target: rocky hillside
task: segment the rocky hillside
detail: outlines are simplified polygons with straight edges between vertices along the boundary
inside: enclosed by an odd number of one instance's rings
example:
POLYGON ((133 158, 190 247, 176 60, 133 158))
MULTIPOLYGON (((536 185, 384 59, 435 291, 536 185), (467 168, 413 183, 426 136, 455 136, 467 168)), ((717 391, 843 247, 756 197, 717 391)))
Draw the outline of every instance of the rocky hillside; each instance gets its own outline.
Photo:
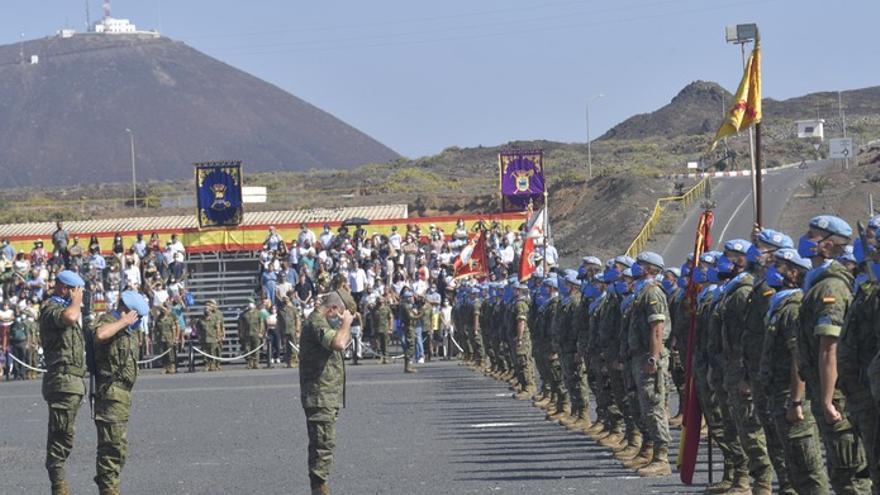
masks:
POLYGON ((370 162, 385 162, 399 157, 394 151, 318 108, 270 84, 170 39, 131 35, 111 36, 81 34, 65 39, 55 37, 0 47, 0 173, 4 178, 0 187, 63 185, 95 182, 123 182, 131 179, 127 127, 135 133, 138 178, 160 180, 191 177, 193 161, 243 159, 248 172, 260 172, 322 168, 347 169, 370 162), (21 64, 20 49, 29 62, 31 55, 39 56, 39 64, 21 64))

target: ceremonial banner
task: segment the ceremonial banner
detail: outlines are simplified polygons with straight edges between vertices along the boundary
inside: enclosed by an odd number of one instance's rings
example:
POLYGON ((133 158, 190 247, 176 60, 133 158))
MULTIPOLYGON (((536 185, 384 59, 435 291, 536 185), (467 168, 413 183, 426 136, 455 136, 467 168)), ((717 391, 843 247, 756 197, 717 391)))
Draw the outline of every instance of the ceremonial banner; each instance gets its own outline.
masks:
POLYGON ((512 151, 499 153, 499 166, 500 188, 502 195, 502 211, 525 211, 531 202, 535 209, 541 208, 543 204, 545 187, 542 150, 535 151, 512 151))
POLYGON ((701 215, 697 229, 693 254, 694 264, 688 279, 684 304, 688 304, 690 321, 684 366, 685 368, 684 404, 680 407, 684 410, 678 460, 678 466, 681 481, 687 485, 692 485, 696 465, 702 425, 702 412, 698 399, 693 370, 694 348, 696 328, 698 285, 694 279, 700 257, 712 245, 711 231, 714 221, 714 214, 708 210, 701 215))
POLYGON ((481 229, 479 237, 475 240, 472 239, 466 247, 462 249, 460 254, 453 263, 454 271, 454 279, 458 279, 468 277, 475 277, 479 278, 488 276, 488 268, 486 230, 481 229))
POLYGON ((535 251, 537 242, 544 243, 543 239, 545 235, 545 228, 549 229, 549 224, 546 219, 546 207, 532 215, 527 226, 527 234, 520 257, 519 280, 523 282, 527 281, 536 270, 535 251))
POLYGON ((718 130, 712 144, 712 150, 722 138, 735 134, 741 130, 748 128, 750 125, 760 123, 762 119, 760 49, 760 43, 756 42, 752 53, 747 62, 743 77, 734 98, 734 102, 725 120, 718 130))
POLYGON ((210 163, 195 163, 195 171, 197 198, 197 215, 200 228, 238 226, 243 220, 241 162, 210 162, 210 163))

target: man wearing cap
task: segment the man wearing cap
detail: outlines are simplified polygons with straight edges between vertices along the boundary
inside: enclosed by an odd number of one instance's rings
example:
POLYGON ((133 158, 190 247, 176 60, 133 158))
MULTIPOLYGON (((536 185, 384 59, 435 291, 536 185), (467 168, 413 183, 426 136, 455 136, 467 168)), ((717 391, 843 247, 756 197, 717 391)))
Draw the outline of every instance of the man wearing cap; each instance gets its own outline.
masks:
POLYGON ((378 345, 378 351, 381 356, 380 364, 387 364, 390 362, 388 356, 389 336, 394 324, 393 314, 388 300, 383 294, 377 297, 375 305, 371 312, 372 326, 378 345))
POLYGON ((668 370, 669 353, 664 344, 669 334, 669 316, 666 295, 654 277, 664 269, 664 261, 660 255, 647 251, 639 254, 632 269, 636 283, 629 324, 628 343, 632 375, 636 385, 640 410, 645 428, 646 441, 654 443, 651 462, 638 470, 639 475, 647 477, 669 475, 671 471, 668 460, 670 437, 666 407, 666 374, 668 370))
POLYGON ((557 330, 557 337, 566 388, 571 398, 571 415, 560 419, 560 423, 571 429, 581 429, 588 425, 589 421, 587 379, 583 361, 578 353, 578 322, 586 319, 584 314, 580 313, 582 294, 577 272, 567 270, 564 282, 567 286, 569 297, 561 304, 557 330))
POLYGON ((819 433, 810 406, 810 400, 805 395, 805 384, 800 376, 796 356, 801 302, 803 298, 801 287, 805 274, 813 267, 809 260, 801 257, 792 248, 782 248, 775 251, 765 263, 772 266, 773 270, 766 281, 769 287, 775 289, 766 314, 766 325, 759 366, 754 381, 762 384, 774 425, 773 431, 778 435, 784 451, 788 478, 797 494, 829 494, 828 482, 821 453, 819 433))
POLYGON ((806 275, 804 287, 805 293, 801 308, 799 331, 797 337, 799 372, 806 382, 806 392, 812 401, 812 406, 826 450, 826 459, 832 488, 838 493, 871 493, 871 485, 864 448, 860 438, 847 416, 847 399, 838 379, 837 351, 839 339, 846 315, 852 301, 851 287, 853 282, 852 274, 835 259, 840 256, 852 235, 852 229, 844 220, 833 216, 823 215, 811 219, 807 233, 799 239, 798 254, 810 259, 814 268, 806 275))
MULTIPOLYGON (((207 301, 204 308, 204 313, 196 321, 196 326, 200 339, 200 344, 204 352, 213 356, 219 356, 221 347, 220 342, 223 342, 218 337, 222 327, 222 318, 217 318, 218 311, 216 301, 212 300, 207 301)), ((205 356, 205 363, 206 371, 216 371, 220 369, 219 363, 213 358, 205 356)))
POLYGON ((779 277, 774 265, 774 253, 781 249, 793 249, 793 243, 789 236, 771 229, 760 229, 753 234, 753 243, 747 253, 748 271, 754 275, 754 286, 748 297, 741 340, 742 359, 738 362, 742 379, 738 389, 750 391, 754 406, 754 413, 764 430, 768 455, 779 481, 780 493, 790 495, 795 493, 786 465, 784 447, 780 440, 764 388, 763 380, 757 379, 756 374, 760 364, 762 346, 757 344, 764 341, 766 332, 765 321, 771 300, 777 291, 768 280, 768 274, 776 286, 779 277))
POLYGON ((181 332, 178 318, 171 311, 171 299, 156 307, 156 315, 153 321, 154 327, 154 332, 157 337, 160 353, 168 352, 163 359, 165 374, 171 374, 176 373, 177 354, 176 353, 178 344, 181 340, 181 332))
POLYGON ((516 287, 517 293, 513 309, 514 339, 514 350, 516 358, 516 370, 519 387, 513 398, 520 400, 527 400, 533 396, 537 390, 535 382, 533 365, 531 361, 531 337, 528 324, 529 316, 529 286, 524 283, 518 283, 516 287))
MULTIPOLYGON (((261 310, 257 306, 254 298, 249 298, 247 307, 240 315, 238 319, 240 344, 242 353, 245 354, 262 346, 264 337, 266 333, 265 321, 261 316, 261 310)), ((246 357, 246 365, 247 369, 258 369, 259 352, 255 352, 246 357)))
MULTIPOLYGON (((596 288, 598 296, 589 304, 588 311, 589 323, 587 327, 588 333, 582 354, 588 367, 588 381, 590 389, 596 398, 596 407, 597 421, 583 430, 590 437, 597 437, 605 432, 613 429, 612 425, 616 423, 622 423, 621 413, 614 402, 610 386, 608 371, 601 354, 601 349, 599 345, 599 332, 600 324, 609 294, 608 286, 605 282, 605 273, 598 273, 592 277, 592 285, 596 288)), ((640 443, 629 455, 635 455, 641 447, 640 443)), ((579 338, 579 344, 583 340, 579 338)))
POLYGON ((94 479, 101 495, 116 495, 120 493, 119 478, 127 456, 127 431, 131 402, 131 392, 137 377, 138 340, 136 333, 143 317, 149 315, 149 306, 143 296, 134 291, 123 291, 116 310, 101 316, 94 322, 95 332, 95 347, 96 387, 94 412, 97 435, 96 475, 94 479))
POLYGON ((555 397, 555 401, 548 405, 548 412, 546 419, 555 422, 569 414, 571 409, 570 396, 565 386, 558 342, 557 333, 559 329, 558 317, 561 310, 561 302, 558 289, 560 281, 558 277, 548 277, 543 281, 548 290, 549 299, 544 310, 543 324, 545 328, 543 333, 547 341, 546 349, 549 366, 551 391, 555 397))
POLYGON ((721 352, 719 369, 723 377, 723 387, 726 394, 730 417, 733 421, 742 447, 749 459, 749 471, 753 481, 752 492, 763 495, 771 493, 774 470, 767 451, 767 443, 762 426, 756 415, 751 389, 746 382, 746 373, 742 365, 745 346, 757 346, 759 342, 743 342, 749 301, 754 283, 754 276, 746 271, 747 255, 752 246, 748 240, 734 239, 725 242, 723 256, 718 260, 719 274, 726 282, 722 287, 722 294, 718 306, 721 328, 720 342, 721 352))
POLYGON ((413 365, 413 360, 415 352, 415 347, 416 331, 415 327, 421 315, 414 307, 414 295, 412 291, 404 289, 406 291, 402 294, 398 317, 404 336, 405 343, 404 348, 404 373, 415 373, 417 372, 413 365))
POLYGON ((85 375, 86 365, 83 355, 85 351, 84 338, 80 324, 81 308, 84 282, 80 276, 70 270, 64 270, 58 275, 53 294, 42 305, 39 319, 41 344, 44 350, 45 364, 47 371, 43 376, 42 393, 49 409, 47 448, 45 464, 52 487, 52 494, 65 495, 70 493, 65 477, 64 466, 73 446, 76 416, 85 393, 85 387, 82 379, 85 375))
POLYGON ((604 430, 593 435, 595 440, 603 440, 607 437, 612 437, 612 444, 617 444, 623 439, 625 430, 632 430, 630 426, 634 418, 625 413, 625 407, 626 393, 623 384, 623 366, 619 355, 620 345, 619 338, 621 318, 621 304, 623 296, 618 290, 622 281, 620 272, 627 268, 624 257, 619 257, 608 261, 604 276, 605 283, 609 286, 606 292, 605 301, 597 319, 596 343, 594 347, 601 357, 608 376, 608 384, 613 406, 612 413, 604 430))
MULTIPOLYGON (((681 273, 680 269, 675 267, 666 267, 661 276, 661 286, 666 294, 668 307, 671 319, 668 323, 670 329, 670 336, 667 342, 667 348, 670 354, 670 374, 677 394, 679 398, 677 414, 669 419, 670 426, 680 426, 682 421, 684 402, 683 396, 685 372, 681 355, 686 355, 690 319, 688 315, 687 304, 684 303, 684 290, 680 287, 681 273)), ((669 409, 667 395, 667 410, 669 409)))
POLYGON ((301 402, 306 417, 309 442, 308 449, 308 466, 311 491, 313 495, 325 495, 330 493, 327 483, 330 473, 336 441, 336 431, 335 426, 344 391, 344 365, 343 352, 351 340, 350 327, 354 317, 346 308, 344 303, 336 292, 330 292, 322 297, 319 304, 304 323, 302 331, 299 370, 301 402))
POLYGON ((864 443, 869 469, 875 492, 880 491, 880 433, 877 426, 880 419, 880 412, 871 391, 871 381, 876 379, 871 376, 870 364, 880 349, 880 325, 880 285, 877 280, 880 268, 877 262, 880 258, 875 245, 869 244, 867 249, 860 251, 857 261, 862 267, 864 274, 856 279, 855 295, 840 336, 838 351, 839 382, 846 395, 848 403, 848 416, 858 430, 864 443))
POLYGON ((283 348, 284 361, 287 368, 294 368, 297 364, 297 352, 293 345, 298 345, 302 322, 300 316, 298 309, 292 301, 288 294, 282 294, 279 298, 279 309, 277 315, 277 322, 276 327, 281 337, 281 345, 283 348))
POLYGON ((469 339, 471 344, 473 364, 474 368, 478 370, 483 371, 486 365, 484 362, 484 350, 482 334, 482 330, 480 327, 480 319, 482 305, 481 298, 481 289, 475 288, 471 292, 470 304, 468 308, 469 313, 466 316, 468 320, 469 339))

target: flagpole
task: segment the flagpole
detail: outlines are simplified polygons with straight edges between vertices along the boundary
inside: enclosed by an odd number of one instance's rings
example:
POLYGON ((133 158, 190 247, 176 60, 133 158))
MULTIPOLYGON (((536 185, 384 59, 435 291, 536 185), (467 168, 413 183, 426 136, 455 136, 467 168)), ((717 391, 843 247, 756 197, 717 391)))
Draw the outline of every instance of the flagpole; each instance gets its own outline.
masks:
MULTIPOLYGON (((756 223, 758 227, 762 227, 762 163, 761 136, 762 124, 760 121, 755 124, 755 144, 753 179, 755 199, 755 211, 756 223)), ((755 46, 756 49, 760 47, 760 34, 756 27, 755 46)), ((757 69, 760 71, 760 67, 757 69)))
POLYGON ((549 234, 547 230, 548 220, 549 215, 548 202, 548 194, 546 186, 544 192, 544 204, 543 206, 544 210, 543 223, 542 230, 543 228, 544 246, 544 251, 542 259, 543 273, 544 277, 548 276, 547 269, 548 271, 547 258, 547 251, 549 234))

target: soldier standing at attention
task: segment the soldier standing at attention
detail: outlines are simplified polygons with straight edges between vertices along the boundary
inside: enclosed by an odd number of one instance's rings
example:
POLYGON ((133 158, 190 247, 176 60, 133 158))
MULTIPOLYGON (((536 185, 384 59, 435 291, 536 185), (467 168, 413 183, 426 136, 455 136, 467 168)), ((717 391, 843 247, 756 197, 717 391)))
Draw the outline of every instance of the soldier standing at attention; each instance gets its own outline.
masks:
MULTIPOLYGON (((217 312, 216 307, 216 301, 210 300, 205 304, 204 313, 196 322, 196 327, 199 334, 201 347, 205 353, 215 356, 219 356, 220 348, 218 338, 217 321, 214 315, 217 312)), ((206 371, 214 371, 219 370, 219 364, 215 359, 205 356, 205 363, 206 371)))
POLYGON ((64 465, 73 447, 76 416, 85 393, 84 377, 86 369, 84 358, 84 339, 80 323, 81 310, 84 282, 76 272, 65 270, 59 273, 53 294, 43 305, 40 312, 40 333, 47 371, 43 376, 42 393, 49 409, 46 465, 53 495, 68 495, 70 491, 65 479, 64 465))
POLYGON ((372 311, 373 325, 373 329, 378 343, 379 351, 381 358, 380 364, 389 364, 388 353, 388 346, 390 329, 393 327, 393 318, 390 306, 386 300, 385 296, 378 296, 375 307, 372 311))
MULTIPOLYGON (((248 299, 248 306, 239 318, 240 336, 244 339, 242 351, 246 353, 258 348, 262 345, 262 340, 265 333, 265 322, 260 316, 260 310, 257 306, 253 298, 248 299)), ((258 369, 259 352, 256 352, 246 357, 247 369, 258 369)))
POLYGON ((131 392, 137 377, 138 340, 136 334, 142 318, 149 314, 149 306, 144 297, 134 291, 124 291, 121 296, 121 301, 116 311, 100 316, 95 323, 95 348, 96 386, 94 411, 97 434, 96 475, 94 479, 98 486, 100 495, 119 495, 119 478, 127 456, 127 431, 131 402, 131 392))
POLYGON ((399 319, 400 319, 405 341, 404 354, 404 373, 417 373, 411 364, 414 356, 416 333, 415 328, 417 321, 420 316, 419 312, 415 309, 413 301, 414 297, 412 292, 408 291, 403 294, 399 312, 399 319))
POLYGON ((298 344, 301 327, 301 322, 298 310, 288 295, 284 294, 279 296, 279 309, 277 323, 277 329, 281 336, 285 365, 289 368, 294 368, 297 364, 297 353, 291 344, 295 345, 298 344))
MULTIPOLYGON (((826 451, 826 459, 831 484, 836 493, 859 494, 871 494, 871 485, 864 448, 858 433, 848 419, 847 400, 838 380, 837 352, 838 342, 847 312, 851 304, 853 276, 836 258, 841 256, 852 235, 852 228, 839 217, 821 215, 810 220, 808 232, 799 239, 798 254, 811 260, 813 268, 806 276, 797 342, 799 371, 806 383, 806 393, 812 401, 812 407, 826 451)), ((793 395, 791 401, 796 402, 802 399, 793 395)))
POLYGON ((177 356, 176 352, 178 343, 180 340, 180 331, 179 322, 176 316, 171 313, 170 300, 157 308, 157 312, 154 327, 156 336, 158 337, 159 349, 161 353, 169 352, 163 359, 164 365, 164 374, 170 374, 176 373, 177 356))
POLYGON ((517 286, 517 298, 514 308, 514 348, 516 356, 516 368, 519 390, 514 394, 514 398, 521 400, 528 400, 536 393, 537 389, 535 382, 533 365, 531 361, 531 338, 528 325, 529 309, 529 286, 521 282, 517 286))
POLYGON ((653 443, 653 453, 651 462, 638 470, 639 475, 646 477, 663 476, 671 473, 668 457, 670 437, 666 406, 666 376, 669 364, 669 353, 665 344, 670 332, 669 324, 670 319, 665 292, 654 278, 664 270, 664 261, 660 255, 646 251, 638 255, 632 269, 637 286, 634 290, 635 297, 633 302, 628 337, 632 373, 636 383, 639 407, 646 428, 643 433, 649 437, 646 441, 653 443))
POLYGON ((308 452, 308 462, 311 491, 313 495, 326 495, 330 493, 327 483, 330 472, 336 440, 335 427, 344 388, 344 366, 342 352, 351 341, 350 326, 354 317, 345 307, 343 301, 335 291, 323 296, 318 306, 304 323, 300 343, 301 347, 299 369, 302 406, 306 416, 309 441, 308 452))

